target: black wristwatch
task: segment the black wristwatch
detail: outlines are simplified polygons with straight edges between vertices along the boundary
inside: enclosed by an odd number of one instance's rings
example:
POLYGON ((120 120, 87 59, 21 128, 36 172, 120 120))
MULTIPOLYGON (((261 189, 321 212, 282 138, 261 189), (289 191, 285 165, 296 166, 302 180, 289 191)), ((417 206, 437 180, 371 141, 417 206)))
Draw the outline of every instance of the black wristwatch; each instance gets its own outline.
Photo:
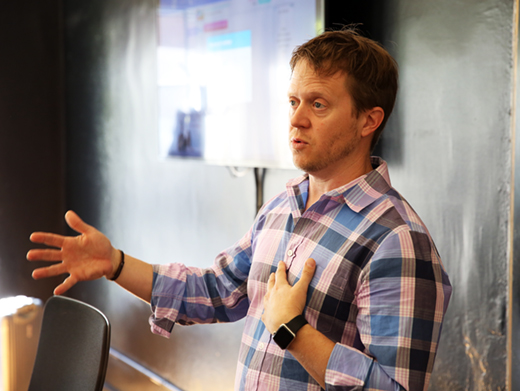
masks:
POLYGON ((289 346, 296 336, 296 334, 301 327, 308 323, 303 315, 298 315, 286 324, 282 324, 278 329, 273 335, 273 339, 281 349, 285 349, 289 346))

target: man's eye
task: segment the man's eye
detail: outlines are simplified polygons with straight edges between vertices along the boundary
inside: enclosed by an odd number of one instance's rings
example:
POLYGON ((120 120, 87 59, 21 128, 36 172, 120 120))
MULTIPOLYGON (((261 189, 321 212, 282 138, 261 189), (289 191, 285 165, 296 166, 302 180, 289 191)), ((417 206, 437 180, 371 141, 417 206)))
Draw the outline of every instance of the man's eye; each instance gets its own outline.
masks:
POLYGON ((319 102, 314 102, 314 107, 318 109, 324 108, 324 105, 319 102))
POLYGON ((296 101, 294 100, 290 100, 289 102, 290 106, 294 107, 295 105, 296 107, 296 101))

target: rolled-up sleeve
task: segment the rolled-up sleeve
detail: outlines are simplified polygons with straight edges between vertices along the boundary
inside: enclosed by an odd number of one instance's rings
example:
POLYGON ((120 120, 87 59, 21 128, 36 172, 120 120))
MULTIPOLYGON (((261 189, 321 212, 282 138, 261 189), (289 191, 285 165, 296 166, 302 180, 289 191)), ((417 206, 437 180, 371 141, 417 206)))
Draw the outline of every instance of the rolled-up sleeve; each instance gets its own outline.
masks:
POLYGON ((154 265, 154 272, 151 304, 152 314, 149 321, 153 332, 168 338, 175 323, 186 325, 209 323, 233 322, 243 318, 247 313, 249 302, 247 298, 247 286, 248 276, 251 264, 251 230, 240 241, 217 256, 213 265, 208 268, 196 268, 177 263, 161 265, 154 265))

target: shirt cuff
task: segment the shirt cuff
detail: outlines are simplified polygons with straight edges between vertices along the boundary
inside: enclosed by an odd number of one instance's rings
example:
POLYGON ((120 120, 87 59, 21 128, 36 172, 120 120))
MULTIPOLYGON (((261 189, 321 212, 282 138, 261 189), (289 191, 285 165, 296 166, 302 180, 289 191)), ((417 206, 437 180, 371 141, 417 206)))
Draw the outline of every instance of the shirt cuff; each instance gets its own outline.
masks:
POLYGON ((153 265, 153 279, 151 301, 151 308, 152 314, 149 319, 152 333, 160 335, 169 338, 180 310, 182 303, 182 290, 184 284, 180 283, 175 284, 171 281, 177 276, 174 263, 167 265, 153 265))
POLYGON ((329 359, 325 375, 325 382, 328 390, 343 389, 344 386, 364 386, 372 368, 373 360, 369 357, 355 349, 341 344, 336 344, 329 359))

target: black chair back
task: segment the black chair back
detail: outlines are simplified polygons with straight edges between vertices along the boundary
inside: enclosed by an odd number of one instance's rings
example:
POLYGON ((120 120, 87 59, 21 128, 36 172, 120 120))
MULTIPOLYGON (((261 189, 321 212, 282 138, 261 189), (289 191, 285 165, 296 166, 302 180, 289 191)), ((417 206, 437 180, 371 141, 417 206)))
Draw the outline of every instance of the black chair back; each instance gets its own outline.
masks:
POLYGON ((53 296, 47 302, 44 309, 40 338, 34 367, 28 391, 43 391, 47 390, 58 391, 102 391, 108 362, 110 344, 110 324, 106 316, 96 308, 80 301, 62 296, 53 296))

